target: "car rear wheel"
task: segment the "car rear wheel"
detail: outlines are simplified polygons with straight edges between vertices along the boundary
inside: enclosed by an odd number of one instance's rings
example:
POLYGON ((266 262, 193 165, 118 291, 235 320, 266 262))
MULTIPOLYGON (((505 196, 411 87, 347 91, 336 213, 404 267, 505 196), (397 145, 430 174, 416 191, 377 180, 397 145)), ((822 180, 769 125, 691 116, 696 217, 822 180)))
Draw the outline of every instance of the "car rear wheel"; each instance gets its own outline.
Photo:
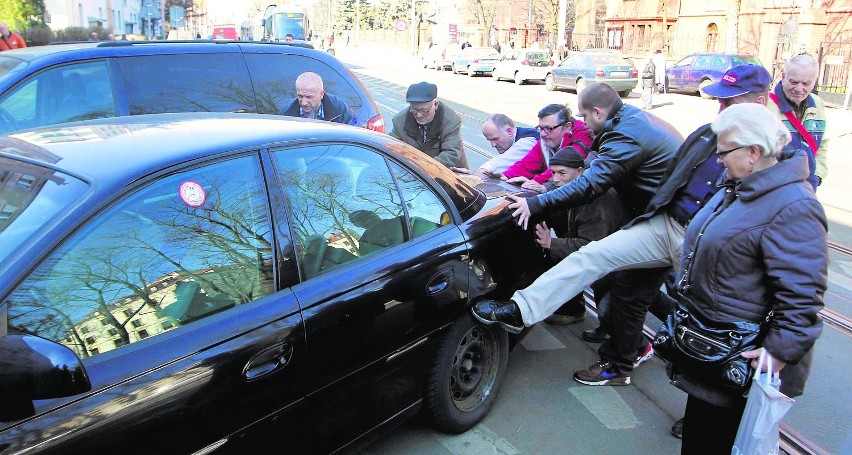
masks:
POLYGON ((457 68, 456 67, 454 63, 452 66, 452 70, 453 74, 458 74, 457 68))
POLYGON ((712 99, 715 97, 705 94, 704 89, 704 88, 712 84, 712 80, 704 80, 700 82, 699 87, 699 93, 702 98, 707 99, 712 99))
POLYGON ((576 92, 578 95, 585 89, 587 84, 584 78, 581 78, 577 80, 576 85, 576 92))
POLYGON ((556 86, 552 74, 547 74, 545 80, 545 85, 547 89, 547 90, 552 91, 556 90, 556 86))
POLYGON ((619 91, 618 93, 621 98, 627 98, 629 95, 631 91, 632 90, 622 90, 624 91, 619 91))
POLYGON ((470 77, 474 77, 476 73, 474 70, 473 72, 469 66, 467 69, 467 75, 470 77))
POLYGON ((450 433, 462 433, 472 428, 483 419, 494 405, 507 370, 508 354, 508 336, 505 330, 495 325, 484 325, 475 320, 469 313, 465 312, 455 323, 445 338, 433 364, 430 375, 427 381, 425 409, 432 424, 438 430, 450 433))
POLYGON ((498 81, 502 80, 501 79, 498 74, 496 70, 492 71, 491 75, 493 79, 493 80, 498 81))
POLYGON ((516 85, 523 85, 525 82, 520 73, 521 72, 516 72, 514 76, 514 81, 516 85))

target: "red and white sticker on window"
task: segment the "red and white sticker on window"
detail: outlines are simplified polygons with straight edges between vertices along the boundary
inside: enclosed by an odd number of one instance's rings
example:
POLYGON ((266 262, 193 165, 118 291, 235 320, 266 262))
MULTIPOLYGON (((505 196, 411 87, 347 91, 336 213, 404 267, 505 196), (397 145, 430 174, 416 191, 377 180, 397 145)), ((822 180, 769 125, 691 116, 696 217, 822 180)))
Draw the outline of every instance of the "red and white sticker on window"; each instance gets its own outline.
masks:
POLYGON ((192 180, 181 182, 179 189, 179 193, 180 197, 185 204, 191 207, 199 207, 203 205, 206 200, 206 193, 202 185, 197 182, 192 180))

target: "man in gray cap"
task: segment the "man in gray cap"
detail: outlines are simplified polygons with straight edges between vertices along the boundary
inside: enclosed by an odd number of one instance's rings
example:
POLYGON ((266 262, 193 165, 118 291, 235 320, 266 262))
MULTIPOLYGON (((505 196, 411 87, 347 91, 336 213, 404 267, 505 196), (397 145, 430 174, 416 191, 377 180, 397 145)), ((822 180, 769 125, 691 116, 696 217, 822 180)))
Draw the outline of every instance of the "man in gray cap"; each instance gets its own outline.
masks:
POLYGON ((437 160, 448 167, 468 168, 468 166, 462 143, 460 116, 448 106, 437 99, 437 85, 426 82, 412 84, 408 89, 406 95, 406 101, 410 104, 409 108, 402 110, 393 117, 390 135, 414 147, 437 160))

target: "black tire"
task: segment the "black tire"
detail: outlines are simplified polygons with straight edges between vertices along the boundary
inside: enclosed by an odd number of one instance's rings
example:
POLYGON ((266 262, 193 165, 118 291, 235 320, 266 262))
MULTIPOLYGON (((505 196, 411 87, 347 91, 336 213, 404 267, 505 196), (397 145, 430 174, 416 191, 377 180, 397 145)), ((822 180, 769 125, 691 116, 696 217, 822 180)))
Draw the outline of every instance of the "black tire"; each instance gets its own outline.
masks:
POLYGON ((526 81, 521 77, 520 72, 516 72, 513 79, 515 84, 518 85, 523 85, 526 81))
POLYGON ((507 370, 509 341, 507 332, 498 326, 481 324, 467 312, 458 319, 445 338, 432 366, 427 382, 424 408, 433 427, 440 431, 457 434, 471 429, 485 417, 495 403, 507 370))

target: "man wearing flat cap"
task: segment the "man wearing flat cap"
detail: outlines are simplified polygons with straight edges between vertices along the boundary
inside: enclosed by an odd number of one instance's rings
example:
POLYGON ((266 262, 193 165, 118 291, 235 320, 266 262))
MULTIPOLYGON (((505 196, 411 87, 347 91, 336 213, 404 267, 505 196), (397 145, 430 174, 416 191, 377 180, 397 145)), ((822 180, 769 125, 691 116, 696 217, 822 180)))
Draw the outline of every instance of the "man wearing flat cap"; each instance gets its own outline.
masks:
POLYGON ((392 120, 392 128, 390 135, 414 147, 437 160, 448 167, 468 168, 467 161, 463 148, 461 133, 461 117, 448 106, 437 99, 437 85, 426 82, 420 82, 409 86, 406 95, 406 100, 410 106, 396 114, 392 120))

